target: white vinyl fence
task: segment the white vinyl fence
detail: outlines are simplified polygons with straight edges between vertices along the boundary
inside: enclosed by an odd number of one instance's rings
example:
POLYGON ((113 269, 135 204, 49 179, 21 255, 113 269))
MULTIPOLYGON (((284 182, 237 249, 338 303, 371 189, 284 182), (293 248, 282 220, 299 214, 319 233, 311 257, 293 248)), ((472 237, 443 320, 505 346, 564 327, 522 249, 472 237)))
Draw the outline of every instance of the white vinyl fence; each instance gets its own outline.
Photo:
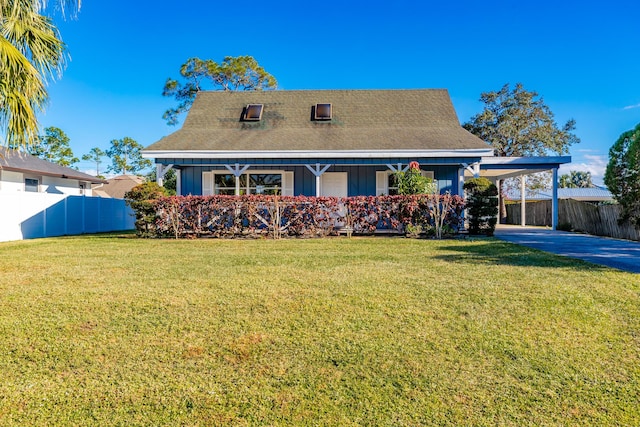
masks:
POLYGON ((73 196, 62 194, 30 193, 29 192, 0 194, 0 241, 7 241, 78 234, 133 230, 135 220, 133 211, 128 207, 123 199, 106 198, 82 196, 73 196))

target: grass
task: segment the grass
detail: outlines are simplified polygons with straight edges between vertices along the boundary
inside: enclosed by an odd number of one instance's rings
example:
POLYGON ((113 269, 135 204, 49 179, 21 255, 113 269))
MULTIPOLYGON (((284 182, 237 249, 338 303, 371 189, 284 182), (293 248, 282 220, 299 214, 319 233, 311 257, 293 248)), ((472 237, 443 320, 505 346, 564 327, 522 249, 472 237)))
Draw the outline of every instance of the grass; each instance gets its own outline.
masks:
POLYGON ((0 425, 237 425, 407 425, 640 425, 640 276, 550 255, 491 239, 435 241, 394 238, 340 238, 320 240, 142 240, 112 236, 91 236, 0 243, 0 425))

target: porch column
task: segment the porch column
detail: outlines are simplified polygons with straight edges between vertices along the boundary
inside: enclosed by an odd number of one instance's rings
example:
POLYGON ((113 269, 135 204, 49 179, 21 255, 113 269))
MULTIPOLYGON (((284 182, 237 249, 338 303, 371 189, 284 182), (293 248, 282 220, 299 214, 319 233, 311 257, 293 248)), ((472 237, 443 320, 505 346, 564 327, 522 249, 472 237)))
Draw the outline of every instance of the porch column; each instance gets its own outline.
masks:
POLYGON ((526 175, 522 175, 520 176, 521 206, 521 226, 524 227, 526 226, 526 175))
POLYGON ((162 187, 164 183, 164 177, 167 172, 173 167, 173 164, 165 165, 160 164, 156 164, 156 181, 158 185, 162 187))
POLYGON ((465 169, 463 168, 458 168, 458 195, 462 197, 464 197, 464 173, 465 169))
POLYGON ((556 231, 558 223, 558 169, 556 166, 553 170, 552 187, 552 230, 556 231))
POLYGON ((181 195, 181 169, 176 169, 176 193, 177 195, 181 195))
POLYGON ((319 197, 320 195, 321 176, 333 165, 329 164, 322 167, 320 163, 316 163, 314 168, 311 165, 305 164, 305 166, 316 178, 316 197, 319 197))
POLYGON ((470 165, 466 163, 462 163, 462 166, 471 173, 472 173, 474 178, 476 178, 480 177, 480 162, 476 162, 470 165))
POLYGON ((240 195, 240 176, 251 166, 248 164, 241 167, 237 162, 233 167, 230 165, 224 165, 224 167, 232 173, 235 177, 235 194, 236 196, 240 195))

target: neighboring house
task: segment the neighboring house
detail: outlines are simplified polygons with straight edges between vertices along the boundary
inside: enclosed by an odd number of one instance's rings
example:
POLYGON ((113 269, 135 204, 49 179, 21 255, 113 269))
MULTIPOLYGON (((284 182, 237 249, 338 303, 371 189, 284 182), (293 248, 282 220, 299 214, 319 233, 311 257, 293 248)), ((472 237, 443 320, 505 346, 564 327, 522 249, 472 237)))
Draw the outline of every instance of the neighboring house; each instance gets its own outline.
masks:
MULTIPOLYGON (((558 188, 558 200, 569 199, 579 201, 595 203, 606 202, 613 202, 613 197, 609 190, 603 187, 594 187, 592 188, 558 188)), ((552 196, 551 192, 547 191, 532 192, 528 191, 524 193, 526 202, 534 201, 551 200, 552 196)), ((517 202, 521 200, 521 195, 519 189, 512 189, 506 193, 506 199, 517 202)))
POLYGON ((93 185, 93 192, 94 196, 103 197, 109 197, 113 198, 124 199, 125 194, 134 187, 145 182, 145 179, 141 177, 133 175, 121 175, 106 180, 104 184, 93 185))
POLYGON ((92 197, 91 184, 102 184, 106 181, 70 168, 61 166, 15 150, 0 148, 0 242, 45 237, 126 230, 134 229, 134 219, 133 212, 123 200, 92 197))
POLYGON ((393 194, 395 190, 391 176, 396 170, 406 170, 410 161, 418 161, 425 175, 433 177, 441 190, 459 194, 466 166, 481 162, 482 156, 493 156, 492 149, 484 142, 461 127, 447 91, 429 89, 425 90, 335 90, 215 92, 200 92, 189 112, 181 129, 146 148, 142 155, 155 159, 160 178, 169 166, 176 169, 179 183, 178 194, 208 195, 213 194, 269 194, 321 196, 347 196, 393 194))
POLYGON ((91 184, 98 184, 106 181, 70 168, 62 166, 16 150, 0 147, 0 192, 4 193, 25 192, 92 196, 91 184))

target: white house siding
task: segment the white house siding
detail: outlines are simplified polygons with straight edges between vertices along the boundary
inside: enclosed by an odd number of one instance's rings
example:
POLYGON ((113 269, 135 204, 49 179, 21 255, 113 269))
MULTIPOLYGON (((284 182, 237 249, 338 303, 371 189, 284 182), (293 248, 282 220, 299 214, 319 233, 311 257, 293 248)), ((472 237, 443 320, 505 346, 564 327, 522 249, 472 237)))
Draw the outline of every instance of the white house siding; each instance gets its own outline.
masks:
POLYGON ((0 170, 0 192, 15 192, 24 190, 24 178, 23 173, 19 172, 0 170))
POLYGON ((39 192, 53 194, 78 195, 92 196, 91 183, 85 183, 85 189, 83 193, 80 188, 81 181, 74 179, 67 179, 20 172, 0 170, 0 193, 24 192, 24 182, 25 178, 39 179, 39 192))
MULTIPOLYGON (((52 193, 56 194, 60 193, 70 195, 81 195, 82 193, 80 189, 80 181, 72 179, 67 179, 55 177, 43 176, 41 180, 41 192, 52 193)), ((91 186, 88 182, 85 186, 85 195, 91 195, 91 186)))

